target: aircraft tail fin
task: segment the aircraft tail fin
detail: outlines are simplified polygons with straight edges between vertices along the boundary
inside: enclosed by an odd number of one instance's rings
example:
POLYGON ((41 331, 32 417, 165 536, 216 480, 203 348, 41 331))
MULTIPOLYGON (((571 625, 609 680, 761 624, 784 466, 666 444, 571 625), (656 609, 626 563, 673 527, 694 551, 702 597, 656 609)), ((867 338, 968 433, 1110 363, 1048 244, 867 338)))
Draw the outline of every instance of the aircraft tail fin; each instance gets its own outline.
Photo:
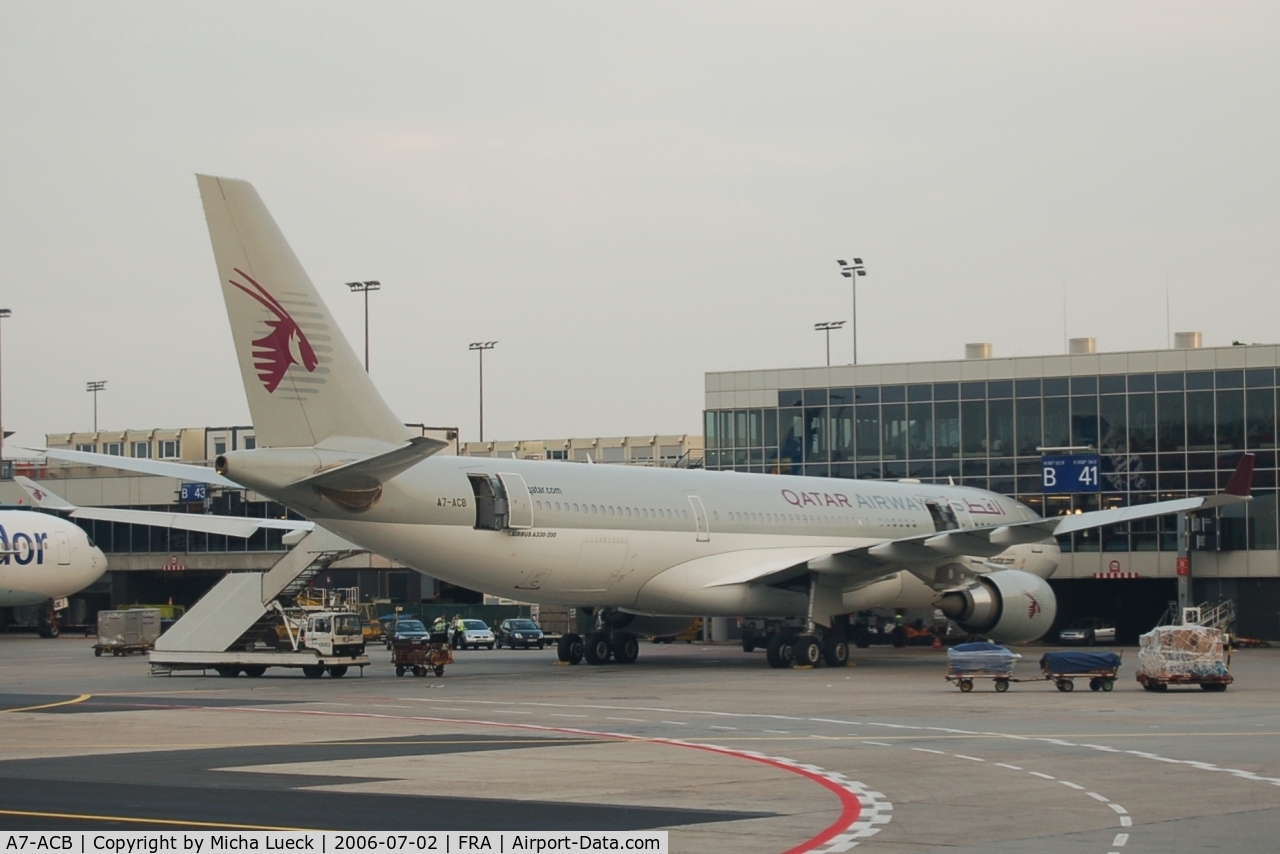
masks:
POLYGON ((321 446, 375 453, 408 440, 409 432, 383 400, 253 186, 245 181, 199 175, 198 182, 258 446, 267 447, 298 447, 321 446))
POLYGON ((25 492, 33 505, 39 508, 63 512, 75 511, 76 506, 28 478, 20 475, 15 475, 14 480, 25 492))

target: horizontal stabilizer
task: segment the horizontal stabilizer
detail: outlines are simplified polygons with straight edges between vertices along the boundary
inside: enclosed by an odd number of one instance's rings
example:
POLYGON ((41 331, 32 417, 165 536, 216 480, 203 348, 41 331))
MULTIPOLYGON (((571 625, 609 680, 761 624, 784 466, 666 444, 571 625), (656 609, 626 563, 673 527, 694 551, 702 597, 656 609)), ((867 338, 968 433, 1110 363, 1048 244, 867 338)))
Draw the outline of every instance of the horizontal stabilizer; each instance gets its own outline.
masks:
POLYGON ((219 474, 211 468, 190 464, 50 448, 36 451, 44 454, 47 458, 104 467, 156 476, 171 477, 187 481, 236 488, 243 488, 239 484, 219 474))
POLYGON ((388 452, 326 470, 293 483, 290 487, 309 486, 326 490, 348 491, 375 489, 448 445, 444 442, 428 437, 413 437, 407 444, 388 452))

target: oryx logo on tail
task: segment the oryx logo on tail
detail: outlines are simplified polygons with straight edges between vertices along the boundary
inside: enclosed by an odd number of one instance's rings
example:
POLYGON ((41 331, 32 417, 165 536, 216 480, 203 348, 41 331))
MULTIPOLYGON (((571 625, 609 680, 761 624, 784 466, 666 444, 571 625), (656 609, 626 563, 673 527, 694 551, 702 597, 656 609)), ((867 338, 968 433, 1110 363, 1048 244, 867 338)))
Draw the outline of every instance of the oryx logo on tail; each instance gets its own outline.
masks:
POLYGON ((232 279, 230 283, 253 298, 269 310, 277 319, 265 321, 271 332, 265 336, 253 341, 253 356, 259 379, 269 393, 274 393, 291 365, 300 363, 309 373, 314 371, 318 364, 318 360, 306 336, 287 310, 264 288, 250 276, 238 268, 234 271, 249 282, 256 291, 232 279))

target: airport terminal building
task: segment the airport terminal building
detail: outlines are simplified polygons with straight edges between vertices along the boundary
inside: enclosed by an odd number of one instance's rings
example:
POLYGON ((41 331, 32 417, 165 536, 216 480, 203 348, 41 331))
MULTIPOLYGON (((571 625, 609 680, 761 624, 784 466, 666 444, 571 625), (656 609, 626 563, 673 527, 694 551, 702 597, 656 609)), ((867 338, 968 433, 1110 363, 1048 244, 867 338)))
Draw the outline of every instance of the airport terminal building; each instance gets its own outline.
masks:
MULTIPOLYGON (((985 488, 1014 497, 1046 516, 1210 493, 1223 487, 1245 451, 1256 454, 1253 501, 1194 522, 1192 564, 1193 596, 1197 601, 1236 600, 1240 635, 1274 639, 1280 632, 1280 548, 1277 541, 1277 370, 1280 346, 1262 345, 1200 348, 1198 333, 1179 333, 1181 347, 1170 350, 1098 353, 1091 339, 1074 339, 1070 355, 992 359, 989 345, 969 345, 966 360, 711 373, 706 374, 705 461, 707 469, 854 478, 907 478, 985 488), (1084 491, 1046 493, 1041 458, 1050 448, 1096 452, 1100 481, 1084 491)), ((1060 619, 1099 615, 1117 620, 1122 637, 1150 628, 1176 595, 1176 519, 1171 517, 1060 537, 1064 558, 1053 583, 1060 599, 1060 619)))

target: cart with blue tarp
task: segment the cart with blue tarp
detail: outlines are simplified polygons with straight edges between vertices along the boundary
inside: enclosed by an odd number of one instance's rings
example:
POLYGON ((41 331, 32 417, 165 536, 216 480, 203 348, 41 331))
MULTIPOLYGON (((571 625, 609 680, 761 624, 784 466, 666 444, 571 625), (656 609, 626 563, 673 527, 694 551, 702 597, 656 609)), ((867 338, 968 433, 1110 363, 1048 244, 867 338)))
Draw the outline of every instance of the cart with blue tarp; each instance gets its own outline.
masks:
POLYGON ((1000 645, 986 642, 958 644, 948 650, 948 670, 945 679, 957 685, 960 691, 967 693, 973 690, 975 680, 992 680, 995 691, 1006 692, 1013 681, 1028 681, 1013 677, 1013 666, 1021 656, 1000 645))
POLYGON ((1073 691, 1075 678, 1089 678, 1089 690, 1110 692, 1113 688, 1121 662, 1121 656, 1113 652, 1062 651, 1046 653, 1039 661, 1043 678, 1054 682, 1059 691, 1073 691))

